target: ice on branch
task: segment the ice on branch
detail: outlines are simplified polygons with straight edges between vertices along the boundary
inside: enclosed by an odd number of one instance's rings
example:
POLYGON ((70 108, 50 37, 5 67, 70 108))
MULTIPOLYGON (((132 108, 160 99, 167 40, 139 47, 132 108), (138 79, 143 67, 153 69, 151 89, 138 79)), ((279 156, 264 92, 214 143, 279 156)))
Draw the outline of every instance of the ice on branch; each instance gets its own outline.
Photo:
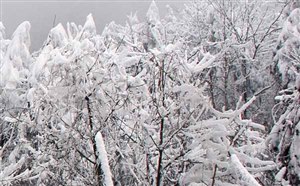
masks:
POLYGON ((62 24, 60 22, 56 27, 52 28, 49 35, 49 38, 54 48, 57 47, 61 47, 65 46, 68 42, 68 37, 66 32, 62 24))

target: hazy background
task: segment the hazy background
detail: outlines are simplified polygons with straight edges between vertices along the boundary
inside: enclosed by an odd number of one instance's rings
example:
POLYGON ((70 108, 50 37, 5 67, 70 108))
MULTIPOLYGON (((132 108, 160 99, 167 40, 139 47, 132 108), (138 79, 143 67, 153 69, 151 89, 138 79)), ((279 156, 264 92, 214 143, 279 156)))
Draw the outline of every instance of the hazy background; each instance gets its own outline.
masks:
MULTIPOLYGON (((132 12, 136 12, 140 20, 143 20, 150 4, 153 0, 135 0, 131 1, 121 0, 82 0, 78 1, 74 0, 73 1, 67 0, 29 0, 0 0, 0 19, 6 28, 6 37, 9 38, 18 25, 24 21, 30 21, 31 25, 31 51, 36 50, 41 47, 49 32, 53 25, 54 19, 56 24, 61 23, 65 26, 67 22, 74 22, 83 25, 88 14, 92 12, 97 28, 97 33, 102 33, 104 26, 112 21, 124 25, 127 17, 132 12)), ((160 10, 160 14, 163 18, 166 5, 170 5, 175 11, 177 11, 183 8, 184 1, 170 0, 156 0, 156 3, 160 10)))

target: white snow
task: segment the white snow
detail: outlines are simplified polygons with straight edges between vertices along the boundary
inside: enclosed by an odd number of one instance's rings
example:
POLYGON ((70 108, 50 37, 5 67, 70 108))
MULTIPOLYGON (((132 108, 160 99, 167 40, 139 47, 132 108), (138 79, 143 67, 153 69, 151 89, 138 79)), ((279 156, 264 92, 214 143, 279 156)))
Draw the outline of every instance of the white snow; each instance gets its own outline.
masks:
POLYGON ((104 184, 107 186, 113 186, 112 176, 109 165, 109 161, 107 156, 107 152, 106 151, 104 141, 101 133, 100 131, 96 134, 95 138, 98 155, 98 164, 100 164, 104 175, 104 184))
POLYGON ((86 31, 93 35, 96 34, 96 28, 94 20, 92 14, 89 14, 86 19, 86 21, 83 27, 83 31, 86 31))
POLYGON ((52 43, 53 47, 61 47, 65 46, 68 42, 68 37, 66 32, 62 24, 60 22, 57 26, 51 29, 49 36, 52 43))
POLYGON ((284 168, 280 168, 282 169, 276 174, 275 179, 278 181, 282 181, 283 177, 286 172, 286 167, 282 167, 284 168))
POLYGON ((18 121, 17 119, 9 117, 4 117, 4 119, 3 120, 7 122, 14 123, 18 121))
POLYGON ((48 46, 46 47, 45 47, 37 58, 37 59, 32 68, 32 77, 34 78, 38 78, 38 77, 43 71, 43 69, 45 65, 49 59, 49 54, 52 48, 48 46))
POLYGON ((14 89, 16 88, 18 83, 20 83, 19 77, 19 73, 16 68, 14 68, 11 61, 7 59, 8 60, 5 60, 3 65, 0 70, 0 86, 2 86, 6 89, 14 89))
POLYGON ((25 44, 27 46, 25 47, 30 47, 30 36, 29 32, 31 28, 31 24, 27 21, 25 21, 19 25, 15 31, 12 36, 12 38, 18 38, 20 41, 21 42, 25 44))
POLYGON ((147 19, 148 22, 154 25, 156 25, 159 21, 160 23, 159 19, 160 21, 159 11, 157 6, 154 0, 153 0, 148 10, 146 15, 147 19))
POLYGON ((231 161, 231 165, 235 174, 236 178, 240 180, 243 185, 248 186, 260 186, 260 185, 255 179, 247 170, 242 164, 239 160, 236 154, 231 154, 231 158, 230 156, 231 161))
POLYGON ((0 20, 0 40, 4 39, 5 37, 5 28, 2 22, 0 20))
POLYGON ((2 178, 6 178, 3 180, 8 180, 14 177, 14 173, 20 169, 21 169, 22 165, 24 164, 26 160, 25 157, 23 157, 15 163, 11 163, 9 166, 5 167, 5 169, 0 172, 0 177, 2 181, 2 178))

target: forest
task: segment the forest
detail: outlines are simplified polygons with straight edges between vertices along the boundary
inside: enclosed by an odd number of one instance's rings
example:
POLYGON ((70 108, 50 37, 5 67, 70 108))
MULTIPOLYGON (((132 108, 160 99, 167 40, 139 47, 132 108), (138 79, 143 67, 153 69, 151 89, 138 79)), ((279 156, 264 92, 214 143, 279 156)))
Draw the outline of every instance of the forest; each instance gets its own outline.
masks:
POLYGON ((30 22, 26 21, 20 24, 9 39, 5 34, 5 26, 0 21, 0 185, 7 186, 148 186, 274 186, 296 186, 300 184, 300 0, 195 0, 186 3, 179 12, 168 6, 162 17, 154 0, 149 5, 149 10, 140 18, 132 12, 123 25, 110 22, 102 31, 96 30, 93 14, 87 15, 85 24, 80 25, 70 22, 65 25, 59 23, 52 28, 39 50, 30 53, 30 22))

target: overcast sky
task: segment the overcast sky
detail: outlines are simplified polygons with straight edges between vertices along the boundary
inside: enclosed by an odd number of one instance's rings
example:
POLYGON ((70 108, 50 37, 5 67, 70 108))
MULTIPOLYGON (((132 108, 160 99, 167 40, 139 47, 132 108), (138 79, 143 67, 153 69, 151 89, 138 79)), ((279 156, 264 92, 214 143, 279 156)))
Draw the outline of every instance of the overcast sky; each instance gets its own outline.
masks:
MULTIPOLYGON (((55 19, 55 24, 61 23, 65 26, 67 22, 74 22, 83 25, 88 14, 92 12, 97 28, 97 32, 101 33, 104 26, 112 21, 120 24, 124 24, 126 19, 126 15, 128 15, 132 12, 137 12, 140 19, 143 19, 152 0, 105 0, 107 1, 99 0, 72 0, 74 1, 66 0, 1 0, 1 20, 6 28, 6 34, 9 38, 18 25, 24 21, 30 21, 31 25, 31 36, 32 44, 31 51, 40 48, 52 26, 55 19)), ((183 9, 183 1, 173 0, 155 0, 160 10, 161 17, 163 16, 166 5, 168 4, 175 10, 183 9)))

